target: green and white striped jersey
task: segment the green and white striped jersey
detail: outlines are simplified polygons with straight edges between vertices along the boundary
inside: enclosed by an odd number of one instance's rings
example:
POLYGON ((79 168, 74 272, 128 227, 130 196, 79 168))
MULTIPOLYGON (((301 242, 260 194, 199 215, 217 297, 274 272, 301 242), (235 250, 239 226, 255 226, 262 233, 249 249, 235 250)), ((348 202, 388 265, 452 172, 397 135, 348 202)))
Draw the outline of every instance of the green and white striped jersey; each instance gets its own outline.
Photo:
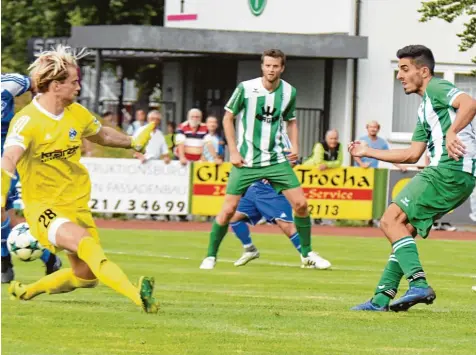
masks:
POLYGON ((468 125, 458 133, 458 137, 466 147, 466 153, 463 158, 456 161, 448 157, 446 146, 446 133, 454 121, 456 116, 456 111, 452 105, 457 96, 463 93, 450 82, 445 80, 433 77, 430 81, 423 96, 423 100, 418 109, 418 121, 412 139, 414 141, 427 143, 428 149, 430 156, 430 166, 434 166, 443 167, 454 170, 463 171, 475 175, 476 165, 476 126, 472 123, 468 125))
POLYGON ((224 108, 238 118, 238 138, 237 147, 245 162, 244 167, 262 167, 285 162, 286 158, 283 152, 285 146, 283 142, 284 122, 296 119, 295 109, 296 105, 296 89, 284 80, 280 80, 279 86, 272 92, 264 88, 261 77, 247 81, 241 82, 224 108))

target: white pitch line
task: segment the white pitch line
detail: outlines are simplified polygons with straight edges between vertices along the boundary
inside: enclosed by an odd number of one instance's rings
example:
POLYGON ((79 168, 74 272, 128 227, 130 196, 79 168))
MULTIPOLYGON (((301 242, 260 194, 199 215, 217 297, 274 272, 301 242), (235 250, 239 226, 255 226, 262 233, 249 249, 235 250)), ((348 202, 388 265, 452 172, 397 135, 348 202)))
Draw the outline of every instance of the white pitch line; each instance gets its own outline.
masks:
MULTIPOLYGON (((138 256, 142 256, 159 258, 180 260, 195 261, 198 263, 202 261, 202 259, 193 258, 180 256, 175 256, 166 254, 152 253, 148 252, 134 253, 115 250, 105 250, 107 254, 125 255, 138 256)), ((274 266, 289 267, 300 268, 300 262, 293 263, 279 262, 268 261, 264 260, 254 260, 253 263, 256 264, 274 266)), ((342 271, 374 272, 382 271, 378 268, 349 267, 335 266, 333 265, 331 270, 342 271)), ((445 276, 469 278, 475 278, 474 273, 462 273, 440 272, 436 271, 431 274, 442 276, 445 276)), ((234 263, 236 260, 229 259, 225 258, 220 258, 217 260, 221 263, 234 263)))

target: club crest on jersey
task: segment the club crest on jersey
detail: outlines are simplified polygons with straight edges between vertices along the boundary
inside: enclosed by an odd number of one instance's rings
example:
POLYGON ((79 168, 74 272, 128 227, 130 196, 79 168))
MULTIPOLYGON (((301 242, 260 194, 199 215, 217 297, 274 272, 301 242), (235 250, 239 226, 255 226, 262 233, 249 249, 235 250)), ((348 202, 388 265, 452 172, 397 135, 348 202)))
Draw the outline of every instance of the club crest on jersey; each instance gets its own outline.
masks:
POLYGON ((77 135, 77 131, 73 128, 72 127, 69 131, 69 138, 70 140, 74 140, 75 139, 77 135))
POLYGON ((279 114, 278 116, 274 116, 277 110, 276 108, 273 108, 272 111, 270 106, 265 107, 267 108, 265 110, 264 105, 261 109, 261 114, 257 114, 255 118, 261 121, 268 123, 274 122, 280 119, 279 114))

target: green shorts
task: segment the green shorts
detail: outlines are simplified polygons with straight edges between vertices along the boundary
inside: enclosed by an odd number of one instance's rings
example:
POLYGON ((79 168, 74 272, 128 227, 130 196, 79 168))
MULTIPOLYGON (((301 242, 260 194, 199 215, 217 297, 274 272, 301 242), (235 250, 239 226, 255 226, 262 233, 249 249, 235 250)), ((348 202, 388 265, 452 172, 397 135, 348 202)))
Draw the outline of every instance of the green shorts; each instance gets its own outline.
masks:
POLYGON ((301 185, 296 175, 291 166, 288 162, 281 163, 269 166, 256 168, 249 168, 245 167, 237 168, 233 166, 230 173, 226 191, 227 194, 234 195, 243 195, 251 184, 262 179, 267 179, 278 193, 282 191, 298 187, 302 186, 301 185))
POLYGON ((398 205, 406 214, 409 222, 417 231, 421 237, 426 238, 430 231, 434 221, 461 205, 472 193, 475 186, 476 178, 469 173, 438 167, 427 167, 413 178, 396 197, 392 202, 398 205))

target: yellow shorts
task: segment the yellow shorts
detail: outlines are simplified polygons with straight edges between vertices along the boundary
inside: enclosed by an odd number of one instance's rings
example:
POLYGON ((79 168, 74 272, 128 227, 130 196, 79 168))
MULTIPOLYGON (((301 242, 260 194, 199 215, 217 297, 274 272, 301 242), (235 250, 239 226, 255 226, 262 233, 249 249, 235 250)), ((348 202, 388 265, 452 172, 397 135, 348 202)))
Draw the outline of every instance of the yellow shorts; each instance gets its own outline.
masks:
POLYGON ((62 207, 49 206, 41 204, 31 204, 25 207, 25 217, 30 229, 32 235, 40 242, 42 246, 55 253, 59 252, 63 249, 56 245, 56 234, 59 227, 66 222, 72 222, 86 229, 91 237, 93 237, 99 244, 99 236, 97 230, 91 211, 87 208, 82 209, 62 207))

